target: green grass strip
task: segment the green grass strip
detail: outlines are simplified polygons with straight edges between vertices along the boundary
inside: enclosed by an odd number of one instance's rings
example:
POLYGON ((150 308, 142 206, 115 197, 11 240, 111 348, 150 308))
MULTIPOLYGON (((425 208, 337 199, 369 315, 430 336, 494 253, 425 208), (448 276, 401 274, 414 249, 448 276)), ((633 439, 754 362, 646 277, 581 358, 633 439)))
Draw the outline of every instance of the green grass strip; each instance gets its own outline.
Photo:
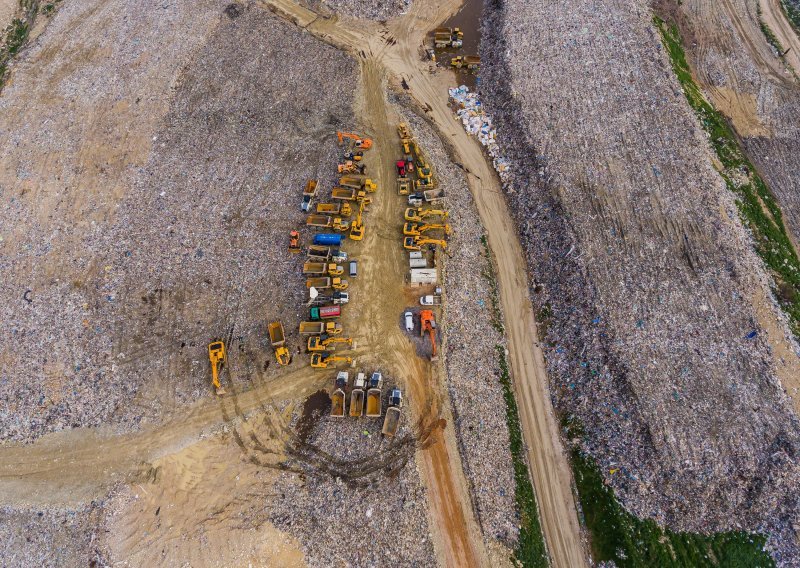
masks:
MULTIPOLYGON (((506 406, 506 416, 515 482, 515 500, 520 517, 519 521, 520 529, 518 545, 513 554, 517 564, 525 567, 540 568, 550 566, 540 522, 537 503, 525 456, 525 448, 519 418, 519 414, 508 364, 503 345, 496 346, 501 373, 500 379, 506 406)), ((489 283, 492 319, 492 326, 503 336, 504 328, 497 281, 494 275, 492 257, 487 238, 484 234, 481 238, 487 261, 482 273, 489 283)))
MULTIPOLYGON (((678 533, 662 529, 652 520, 642 520, 624 510, 615 497, 612 489, 605 484, 599 468, 592 458, 586 455, 577 447, 573 447, 570 454, 574 477, 583 512, 584 522, 590 536, 592 557, 595 562, 612 562, 620 568, 718 567, 731 568, 750 568, 775 566, 773 560, 763 549, 766 539, 763 535, 757 535, 744 532, 728 532, 705 535, 693 533, 678 533)), ((615 475, 626 475, 619 470, 615 475)))
POLYGON ((773 278, 773 291, 781 307, 789 317, 789 325, 795 336, 800 340, 800 261, 786 229, 780 208, 775 198, 752 164, 746 157, 740 147, 736 135, 723 116, 707 101, 694 81, 682 47, 680 35, 676 25, 669 26, 658 17, 654 17, 654 22, 660 33, 671 60, 673 69, 691 106, 695 111, 708 135, 721 164, 720 173, 729 189, 734 193, 742 221, 751 231, 756 250, 773 278))

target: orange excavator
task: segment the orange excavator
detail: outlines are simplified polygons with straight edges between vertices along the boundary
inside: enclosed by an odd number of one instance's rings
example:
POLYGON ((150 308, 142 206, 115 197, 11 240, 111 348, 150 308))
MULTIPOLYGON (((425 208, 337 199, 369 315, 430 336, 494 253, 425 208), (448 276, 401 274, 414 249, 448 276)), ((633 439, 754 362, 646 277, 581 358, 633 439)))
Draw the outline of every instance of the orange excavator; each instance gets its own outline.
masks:
POLYGON ((295 230, 290 231, 288 252, 293 253, 300 253, 300 247, 299 243, 300 237, 299 232, 295 230))
POLYGON ((358 134, 352 133, 338 131, 337 133, 338 141, 341 146, 345 137, 353 140, 356 147, 364 150, 368 150, 372 147, 373 141, 368 138, 361 138, 358 134))
POLYGON ((432 352, 431 359, 432 361, 437 359, 437 355, 436 340, 435 336, 436 332, 436 323, 433 312, 430 310, 423 310, 420 312, 421 332, 421 336, 428 332, 432 348, 432 352))

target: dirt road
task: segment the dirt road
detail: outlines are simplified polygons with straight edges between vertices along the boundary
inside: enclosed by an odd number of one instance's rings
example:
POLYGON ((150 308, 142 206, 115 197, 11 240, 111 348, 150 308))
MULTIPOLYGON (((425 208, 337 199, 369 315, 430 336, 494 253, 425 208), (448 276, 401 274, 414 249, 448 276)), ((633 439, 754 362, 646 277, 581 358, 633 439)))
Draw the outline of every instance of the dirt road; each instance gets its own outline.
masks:
POLYGON ((800 73, 800 39, 788 20, 781 6, 780 0, 759 0, 763 20, 774 33, 784 50, 790 50, 784 56, 785 61, 793 68, 795 73, 800 73))
POLYGON ((375 23, 321 18, 287 0, 270 0, 266 4, 318 37, 367 60, 373 58, 390 73, 405 81, 409 93, 427 113, 443 138, 451 144, 461 163, 467 164, 469 184, 496 260, 502 305, 506 317, 511 366, 534 483, 539 503, 546 542, 554 565, 571 567, 587 565, 570 484, 571 473, 558 436, 558 427, 552 412, 543 355, 538 345, 536 324, 529 299, 525 260, 499 182, 476 140, 469 137, 455 120, 447 104, 447 75, 431 76, 418 51, 426 33, 458 8, 459 2, 415 2, 408 14, 379 27, 375 23))

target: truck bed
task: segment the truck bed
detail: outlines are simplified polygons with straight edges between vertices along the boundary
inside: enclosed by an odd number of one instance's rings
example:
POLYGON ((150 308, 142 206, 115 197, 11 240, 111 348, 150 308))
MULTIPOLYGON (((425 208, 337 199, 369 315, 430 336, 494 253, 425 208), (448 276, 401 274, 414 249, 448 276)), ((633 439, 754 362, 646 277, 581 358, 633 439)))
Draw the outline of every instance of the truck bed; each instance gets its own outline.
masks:
POLYGON ((389 407, 387 411, 382 430, 382 434, 388 437, 392 437, 396 434, 399 424, 401 411, 398 407, 389 407))
POLYGON ((351 417, 362 417, 364 409, 365 394, 362 389, 354 389, 351 394, 350 405, 349 413, 351 417))
POLYGON ((324 330, 324 322, 301 322, 299 325, 299 333, 302 335, 317 335, 321 334, 324 330))
POLYGON ((379 417, 381 414, 381 393, 380 389, 370 389, 367 394, 366 411, 366 415, 369 417, 379 417))
POLYGON ((332 191, 332 198, 339 200, 354 200, 356 196, 356 190, 340 187, 335 187, 332 191))
POLYGON ((326 227, 330 227, 332 224, 332 218, 329 216, 312 214, 307 217, 307 226, 326 227))
POLYGON ((314 179, 308 181, 304 189, 303 194, 311 196, 315 195, 318 184, 318 180, 314 179))
POLYGON ((331 401, 332 403, 330 416, 335 417, 341 417, 345 416, 345 392, 341 389, 336 389, 331 395, 331 401))
POLYGON ((268 328, 271 344, 274 347, 278 347, 282 346, 285 342, 285 336, 283 327, 281 322, 274 322, 269 324, 268 328))

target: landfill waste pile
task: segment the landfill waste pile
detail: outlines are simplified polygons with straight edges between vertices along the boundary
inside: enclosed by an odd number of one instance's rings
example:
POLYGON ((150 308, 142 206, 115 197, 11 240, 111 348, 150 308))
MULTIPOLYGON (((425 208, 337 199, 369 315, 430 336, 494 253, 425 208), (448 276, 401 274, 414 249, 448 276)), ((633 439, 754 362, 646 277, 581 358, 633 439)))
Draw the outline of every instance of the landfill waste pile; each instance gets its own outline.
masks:
POLYGON ((419 142, 426 150, 436 170, 439 183, 447 195, 448 223, 454 228, 448 242, 449 257, 445 260, 444 280, 446 299, 441 325, 446 335, 445 350, 447 374, 447 385, 452 405, 457 439, 465 473, 471 488, 476 513, 486 542, 494 540, 511 549, 515 547, 519 535, 516 519, 515 489, 504 400, 502 392, 497 346, 504 345, 504 337, 492 326, 493 319, 490 284, 484 271, 489 268, 481 240, 483 230, 463 174, 449 159, 441 142, 424 120, 409 112, 404 115, 419 142))
MULTIPOLYGON (((308 435, 308 440, 290 443, 288 466, 291 471, 282 472, 276 480, 274 490, 280 497, 268 503, 269 518, 276 527, 297 538, 300 542, 309 566, 325 567, 338 565, 361 566, 379 565, 385 561, 386 550, 402 550, 404 566, 434 566, 433 544, 428 535, 428 503, 414 459, 416 438, 407 421, 402 422, 396 437, 390 443, 381 436, 382 419, 338 419, 322 413, 308 435), (365 524, 370 527, 369 542, 365 544, 363 528, 365 524)), ((384 399, 393 385, 390 381, 384 385, 384 399)))
POLYGON ((784 562, 800 559, 792 526, 799 524, 796 488, 800 482, 798 421, 781 381, 798 348, 774 355, 772 337, 792 341, 786 322, 770 294, 768 277, 742 226, 733 198, 713 166, 708 141, 676 80, 645 1, 592 4, 569 0, 554 11, 552 2, 512 0, 484 11, 481 98, 497 129, 497 138, 512 165, 513 189, 507 192, 527 257, 532 297, 547 336, 543 338, 554 402, 558 411, 580 423, 585 434, 580 442, 628 510, 677 530, 708 532, 737 529, 766 531, 772 557, 784 562))
POLYGON ((492 159, 493 166, 504 184, 508 184, 511 180, 511 173, 509 169, 509 162, 502 154, 496 139, 496 131, 492 123, 491 117, 486 113, 477 93, 469 91, 468 86, 462 85, 456 88, 449 88, 450 99, 456 108, 456 113, 460 119, 466 131, 470 134, 477 137, 492 159))
POLYGON ((326 13, 326 8, 338 14, 359 18, 374 20, 387 20, 407 12, 412 0, 311 0, 307 2, 310 7, 322 13, 326 13))
MULTIPOLYGON (((105 20, 86 3, 65 3, 19 65, 15 80, 4 89, 0 103, 5 135, 0 138, 0 178, 7 215, 0 219, 4 270, 0 312, 3 343, 17 347, 5 355, 0 385, 0 437, 7 441, 30 441, 45 433, 78 426, 115 425, 122 431, 167 416, 175 407, 206 396, 209 391, 208 340, 235 332, 231 339, 230 380, 241 383, 277 372, 271 353, 261 348, 267 320, 283 320, 288 330, 296 330, 305 293, 298 255, 286 253, 285 240, 296 221, 284 212, 299 210, 299 195, 308 178, 332 186, 337 142, 329 124, 350 121, 355 63, 339 51, 287 25, 262 8, 243 8, 236 18, 228 16, 218 2, 170 4, 166 12, 143 10, 123 1, 104 8, 117 14, 107 32, 123 38, 107 47, 108 37, 94 32, 105 20), (74 63, 68 54, 81 46, 107 55, 74 63), (137 56, 156 59, 148 68, 130 64, 137 56), (172 34, 165 14, 189 33, 172 34), (52 92, 72 100, 69 114, 52 92), (53 42, 64 47, 56 54, 46 48, 53 42), (229 79, 230 69, 238 69, 236 81, 229 79), (43 125, 32 136, 29 124, 43 125)), ((300 340, 289 331, 289 343, 300 340)))

